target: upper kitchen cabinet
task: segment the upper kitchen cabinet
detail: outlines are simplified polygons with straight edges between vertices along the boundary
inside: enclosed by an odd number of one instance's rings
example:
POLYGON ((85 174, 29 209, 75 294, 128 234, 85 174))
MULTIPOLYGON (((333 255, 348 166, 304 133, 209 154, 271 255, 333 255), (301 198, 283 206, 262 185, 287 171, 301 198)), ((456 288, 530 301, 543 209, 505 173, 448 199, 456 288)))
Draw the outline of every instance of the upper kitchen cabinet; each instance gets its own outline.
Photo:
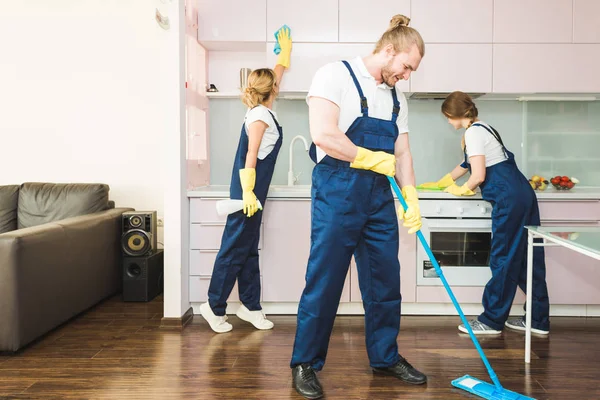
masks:
POLYGON ((411 16, 411 26, 418 30, 426 43, 491 43, 493 28, 493 0, 420 0, 412 2, 411 16))
POLYGON ((266 38, 266 0, 198 0, 198 41, 209 50, 259 51, 263 51, 266 38))
POLYGON ((411 74, 410 92, 451 92, 457 90, 468 92, 490 93, 492 89, 492 44, 431 44, 426 46, 426 55, 423 59, 417 71, 411 74))
MULTIPOLYGON (((493 24, 494 28, 494 43, 571 43, 573 38, 573 0, 502 0, 494 2, 493 24)), ((472 21, 465 21, 465 26, 472 21)))
POLYGON ((371 0, 367 3, 360 0, 339 0, 339 42, 370 43, 376 43, 388 27, 392 16, 400 13, 410 18, 411 12, 411 0, 371 0), (368 3, 368 10, 364 9, 368 3))
MULTIPOLYGON (((373 49, 373 44, 345 44, 323 43, 294 43, 292 52, 290 68, 285 74, 283 78, 280 90, 290 92, 306 92, 309 88, 316 71, 321 67, 329 62, 352 59, 358 56, 365 56, 371 53, 373 49)), ((267 65, 271 66, 275 64, 277 56, 273 52, 273 44, 267 44, 267 65)), ((399 89, 405 92, 409 90, 409 85, 408 81, 401 81, 398 85, 399 89)))
POLYGON ((574 36, 573 41, 576 43, 600 43, 600 1, 596 0, 574 0, 573 7, 574 14, 573 18, 574 24, 574 36))
MULTIPOLYGON (((301 42, 338 42, 338 0, 303 0, 283 1, 267 0, 266 22, 268 41, 275 41, 274 34, 282 25, 286 24, 291 28, 293 41, 296 43, 301 42)), ((260 22, 256 22, 256 24, 265 27, 260 22)))
POLYGON ((597 73, 600 69, 600 44, 495 44, 493 59, 493 92, 504 93, 595 93, 600 92, 600 80, 597 73))

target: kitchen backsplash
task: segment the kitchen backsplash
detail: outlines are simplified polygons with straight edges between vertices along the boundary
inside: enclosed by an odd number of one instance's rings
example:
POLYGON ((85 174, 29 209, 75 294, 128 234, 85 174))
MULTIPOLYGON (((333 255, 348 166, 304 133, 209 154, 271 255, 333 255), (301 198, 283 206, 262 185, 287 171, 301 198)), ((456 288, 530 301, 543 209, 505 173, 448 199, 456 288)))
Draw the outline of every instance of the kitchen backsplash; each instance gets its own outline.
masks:
MULTIPOLYGON (((554 175, 576 176, 585 186, 600 186, 600 102, 530 102, 481 100, 477 102, 480 118, 498 130, 507 148, 514 153, 519 166, 526 175, 540 174, 548 178, 554 175)), ((413 155, 417 183, 438 179, 462 161, 460 143, 462 131, 454 131, 440 112, 441 101, 425 100, 409 100, 409 112, 410 144, 413 155)), ((241 101, 234 99, 211 99, 209 112, 211 179, 212 185, 228 185, 230 181, 234 155, 236 151, 242 123, 246 110, 241 101)), ((308 125, 308 106, 304 100, 291 100, 283 99, 277 101, 274 108, 284 129, 284 140, 275 171, 272 184, 286 185, 289 165, 289 145, 293 137, 302 135, 311 143, 308 125)), ((297 140, 293 149, 293 169, 296 175, 300 174, 297 184, 310 184, 313 163, 304 149, 303 141, 297 140)))

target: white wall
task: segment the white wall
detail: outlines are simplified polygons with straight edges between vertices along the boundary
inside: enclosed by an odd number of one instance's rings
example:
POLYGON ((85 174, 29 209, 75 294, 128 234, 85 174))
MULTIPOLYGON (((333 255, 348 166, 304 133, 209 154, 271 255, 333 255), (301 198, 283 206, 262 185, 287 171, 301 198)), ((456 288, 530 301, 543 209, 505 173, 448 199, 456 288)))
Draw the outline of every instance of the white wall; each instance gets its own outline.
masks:
POLYGON ((158 211, 159 216, 165 216, 165 230, 177 233, 170 243, 165 243, 166 263, 165 284, 165 297, 169 296, 169 312, 165 304, 165 316, 179 316, 187 301, 182 299, 181 270, 187 268, 184 245, 186 232, 181 229, 181 221, 168 221, 181 218, 183 201, 178 190, 182 173, 180 156, 184 158, 185 136, 181 136, 183 75, 182 52, 183 0, 28 0, 24 1, 3 1, 0 16, 0 185, 29 181, 66 182, 102 182, 110 185, 110 197, 117 205, 158 211), (168 13, 172 26, 167 32, 154 21, 155 7, 160 5, 168 13))
POLYGON ((0 160, 0 184, 34 181, 75 182, 102 182, 111 185, 111 198, 120 206, 129 206, 139 209, 155 209, 163 215, 164 162, 163 142, 166 131, 168 100, 163 94, 168 81, 177 78, 167 74, 168 65, 160 62, 168 45, 168 32, 160 28, 154 20, 154 2, 150 0, 28 0, 3 2, 0 18, 0 36, 2 40, 2 55, 0 59, 0 105, 2 112, 2 156, 0 160))

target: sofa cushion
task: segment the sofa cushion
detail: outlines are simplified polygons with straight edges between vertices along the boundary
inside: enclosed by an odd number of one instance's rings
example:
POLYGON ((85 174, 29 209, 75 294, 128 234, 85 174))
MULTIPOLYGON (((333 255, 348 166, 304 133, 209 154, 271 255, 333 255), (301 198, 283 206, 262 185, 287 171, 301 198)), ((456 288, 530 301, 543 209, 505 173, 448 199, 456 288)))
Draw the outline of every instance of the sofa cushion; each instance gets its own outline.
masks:
POLYGON ((19 185, 7 185, 5 186, 0 186, 0 234, 17 229, 17 210, 19 189, 19 185))
POLYGON ((23 183, 20 189, 18 203, 18 229, 35 226, 72 217, 103 211, 109 208, 109 186, 104 184, 66 184, 44 183, 23 183))

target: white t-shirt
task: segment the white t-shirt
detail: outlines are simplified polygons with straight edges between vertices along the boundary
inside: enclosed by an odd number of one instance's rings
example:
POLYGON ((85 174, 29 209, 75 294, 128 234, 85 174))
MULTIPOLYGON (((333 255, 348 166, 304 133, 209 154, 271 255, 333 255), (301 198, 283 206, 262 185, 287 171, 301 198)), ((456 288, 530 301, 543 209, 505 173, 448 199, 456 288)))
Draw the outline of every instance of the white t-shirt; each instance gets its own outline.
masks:
MULTIPOLYGON (((482 126, 475 125, 468 128, 465 133, 465 146, 468 157, 477 156, 481 155, 485 156, 486 167, 492 166, 501 162, 507 159, 502 146, 496 138, 487 130, 482 126)), ((487 126, 489 128, 488 124, 478 121, 477 123, 487 126)))
POLYGON ((279 138, 279 132, 271 114, 277 118, 276 113, 263 105, 260 105, 248 110, 245 117, 245 123, 246 133, 248 134, 250 124, 259 120, 268 125, 262 138, 259 148, 258 155, 258 159, 263 160, 266 156, 270 154, 279 138))
MULTIPOLYGON (((326 99, 336 104, 340 109, 338 128, 345 133, 357 117, 362 117, 360 101, 360 97, 348 69, 340 60, 323 66, 316 72, 307 96, 307 103, 310 97, 318 97, 326 99)), ((357 57, 349 62, 367 100, 368 106, 368 116, 391 121, 392 116, 393 102, 391 91, 391 87, 384 83, 378 84, 375 79, 368 71, 361 57, 357 57)), ((400 110, 397 120, 397 124, 400 134, 408 133, 408 108, 406 99, 403 93, 396 88, 397 97, 400 104, 400 110)), ((317 160, 319 161, 325 156, 325 152, 317 147, 317 160)))

